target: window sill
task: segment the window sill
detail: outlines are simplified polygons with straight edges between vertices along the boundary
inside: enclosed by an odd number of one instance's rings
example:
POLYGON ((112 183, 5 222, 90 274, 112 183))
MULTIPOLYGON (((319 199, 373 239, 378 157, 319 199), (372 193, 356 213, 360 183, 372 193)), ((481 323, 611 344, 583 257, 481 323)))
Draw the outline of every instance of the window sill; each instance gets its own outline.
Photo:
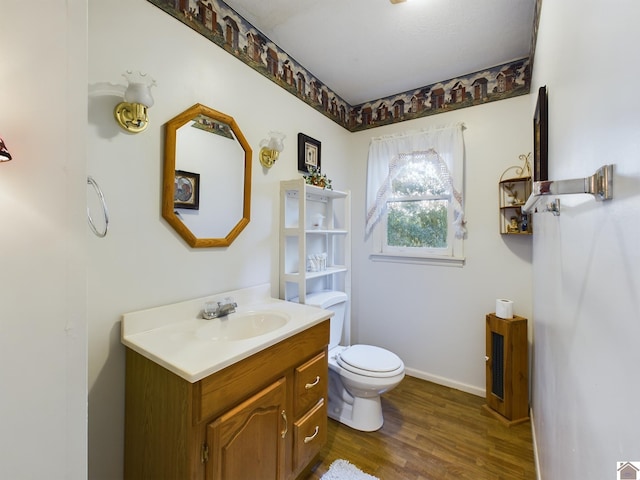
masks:
POLYGON ((405 253, 371 253, 369 257, 371 261, 382 262, 402 263, 413 264, 417 264, 454 267, 463 267, 465 263, 465 257, 446 257, 422 255, 413 255, 405 253))

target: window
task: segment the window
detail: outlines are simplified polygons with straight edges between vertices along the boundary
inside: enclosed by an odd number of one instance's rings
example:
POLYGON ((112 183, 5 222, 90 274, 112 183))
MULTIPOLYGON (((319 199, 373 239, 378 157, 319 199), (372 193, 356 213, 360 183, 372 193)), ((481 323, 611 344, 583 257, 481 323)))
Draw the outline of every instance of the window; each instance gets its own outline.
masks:
POLYGON ((395 178, 391 180, 391 191, 386 203, 386 215, 382 220, 385 232, 385 246, 384 250, 417 248, 435 250, 446 249, 449 243, 448 227, 450 214, 451 196, 451 190, 448 184, 438 177, 435 165, 427 160, 427 154, 410 154, 406 163, 400 170, 395 178))
POLYGON ((457 126, 452 129, 439 129, 435 132, 423 132, 413 135, 378 139, 385 145, 378 145, 375 138, 370 147, 367 186, 367 234, 372 234, 374 248, 371 259, 376 260, 463 264, 462 241, 465 233, 462 206, 462 197, 456 185, 462 185, 462 126, 457 126))

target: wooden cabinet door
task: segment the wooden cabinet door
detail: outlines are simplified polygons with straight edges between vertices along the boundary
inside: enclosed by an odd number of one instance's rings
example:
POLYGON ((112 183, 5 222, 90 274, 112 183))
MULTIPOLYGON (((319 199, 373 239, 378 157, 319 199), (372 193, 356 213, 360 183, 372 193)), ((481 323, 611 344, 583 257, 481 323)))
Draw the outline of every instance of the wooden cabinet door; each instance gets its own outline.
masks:
POLYGON ((286 379, 281 378, 217 419, 207 426, 207 443, 209 447, 209 456, 206 469, 206 480, 280 480, 285 478, 285 452, 287 436, 289 428, 286 415, 286 379))

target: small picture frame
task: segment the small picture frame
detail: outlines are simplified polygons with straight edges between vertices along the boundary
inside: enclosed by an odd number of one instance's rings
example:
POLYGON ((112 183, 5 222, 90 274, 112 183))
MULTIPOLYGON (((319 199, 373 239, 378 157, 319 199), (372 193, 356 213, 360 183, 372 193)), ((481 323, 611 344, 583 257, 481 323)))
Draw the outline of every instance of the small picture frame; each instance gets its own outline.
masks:
POLYGON ((199 210, 199 196, 200 174, 179 170, 175 170, 174 191, 174 208, 199 210))
POLYGON ((311 167, 315 168, 319 173, 321 169, 321 142, 310 137, 302 133, 298 133, 298 170, 303 173, 308 173, 311 167))
POLYGON ((546 86, 541 86, 538 91, 538 97, 533 122, 534 146, 533 177, 533 181, 541 181, 548 180, 548 102, 546 86))

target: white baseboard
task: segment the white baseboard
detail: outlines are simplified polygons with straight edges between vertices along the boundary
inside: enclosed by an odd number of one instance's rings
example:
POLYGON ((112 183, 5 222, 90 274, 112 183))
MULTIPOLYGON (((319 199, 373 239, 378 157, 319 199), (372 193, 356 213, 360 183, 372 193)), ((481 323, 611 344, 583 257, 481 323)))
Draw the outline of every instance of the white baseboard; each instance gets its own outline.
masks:
POLYGON ((485 389, 451 380, 447 378, 434 375, 411 368, 405 368, 405 374, 441 385, 449 387, 485 398, 486 394, 486 390, 485 389))
POLYGON ((534 455, 534 461, 536 472, 536 476, 537 480, 542 480, 541 472, 540 468, 538 452, 536 435, 533 409, 530 408, 529 414, 530 416, 530 421, 532 432, 533 445, 534 455))

